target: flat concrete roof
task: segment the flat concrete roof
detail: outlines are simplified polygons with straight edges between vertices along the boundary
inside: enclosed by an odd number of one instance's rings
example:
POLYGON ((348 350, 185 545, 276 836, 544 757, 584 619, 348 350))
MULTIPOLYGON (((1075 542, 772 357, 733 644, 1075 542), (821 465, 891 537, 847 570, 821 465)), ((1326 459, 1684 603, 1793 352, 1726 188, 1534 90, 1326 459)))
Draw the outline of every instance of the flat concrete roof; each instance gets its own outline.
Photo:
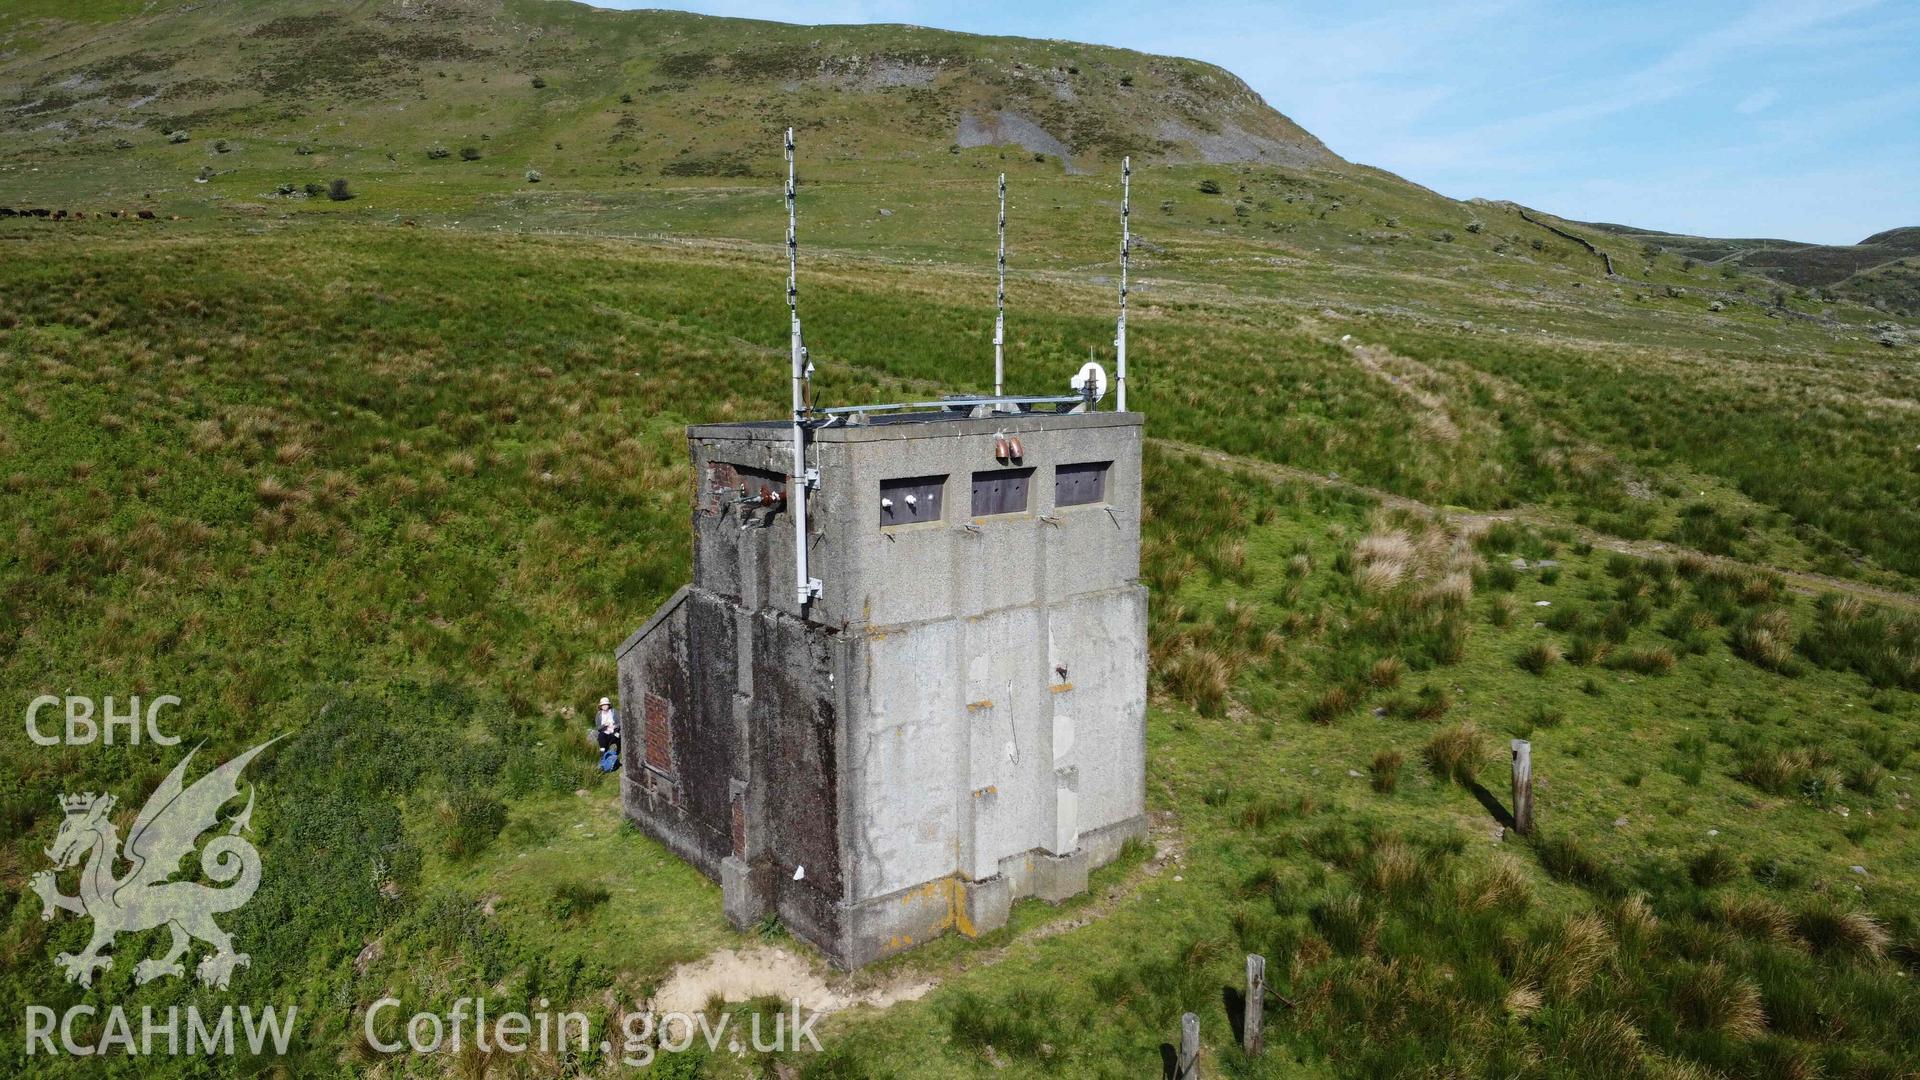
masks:
MULTIPOLYGON (((1010 432, 1143 426, 1146 416, 1137 412, 1098 411, 1079 413, 1054 413, 1038 412, 998 413, 976 418, 965 412, 944 410, 924 412, 872 414, 862 423, 849 423, 843 416, 826 425, 813 427, 810 438, 816 442, 856 442, 966 436, 1010 432)), ((694 425, 686 429, 690 440, 787 441, 790 437, 791 421, 782 420, 694 425)))

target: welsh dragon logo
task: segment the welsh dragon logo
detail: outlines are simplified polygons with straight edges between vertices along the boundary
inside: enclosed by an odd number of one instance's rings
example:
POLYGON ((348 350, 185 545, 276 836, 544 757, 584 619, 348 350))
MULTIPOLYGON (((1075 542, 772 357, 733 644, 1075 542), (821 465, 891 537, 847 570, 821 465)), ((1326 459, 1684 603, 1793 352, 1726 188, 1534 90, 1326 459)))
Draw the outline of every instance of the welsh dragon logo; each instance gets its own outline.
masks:
POLYGON ((119 834, 110 817, 116 801, 111 795, 60 796, 58 803, 65 816, 47 855, 55 868, 36 873, 30 885, 43 901, 42 919, 52 919, 57 908, 93 919, 91 941, 80 954, 61 953, 56 959, 70 981, 90 987, 96 970, 111 969, 114 958, 101 954, 121 932, 139 932, 165 926, 171 931, 171 945, 163 957, 143 959, 134 970, 137 985, 170 975, 185 976, 181 958, 198 938, 216 950, 199 962, 196 971, 201 984, 226 989, 233 970, 249 965, 249 955, 234 951, 232 938, 215 923, 214 915, 240 908, 253 896, 262 875, 258 850, 239 834, 249 828, 254 802, 250 785, 245 808, 228 819, 228 834, 214 837, 200 852, 200 870, 215 883, 233 883, 220 889, 189 881, 168 881, 198 845, 201 836, 219 825, 220 810, 239 796, 238 778, 248 763, 276 739, 267 741, 211 771, 188 787, 182 782, 197 747, 164 779, 132 823, 123 853, 119 834), (57 874, 84 861, 77 896, 60 893, 57 874), (115 874, 120 862, 130 864, 125 873, 115 874))

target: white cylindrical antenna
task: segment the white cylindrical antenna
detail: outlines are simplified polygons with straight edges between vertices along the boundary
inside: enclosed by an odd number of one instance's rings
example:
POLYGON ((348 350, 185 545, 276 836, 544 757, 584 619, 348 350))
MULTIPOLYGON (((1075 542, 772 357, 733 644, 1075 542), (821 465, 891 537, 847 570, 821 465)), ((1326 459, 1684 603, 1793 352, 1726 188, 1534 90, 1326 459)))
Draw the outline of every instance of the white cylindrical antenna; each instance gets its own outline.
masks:
POLYGON ((999 244, 998 255, 998 279, 996 299, 996 317, 993 341, 995 364, 993 392, 996 397, 1004 396, 1004 371, 1003 360, 1006 251, 1005 239, 1006 227, 1006 182, 1004 173, 999 176, 998 186, 999 200, 998 229, 999 244))
POLYGON ((794 522, 794 553, 798 604, 803 606, 822 592, 822 583, 809 575, 807 512, 809 491, 813 478, 806 465, 806 420, 810 411, 808 382, 811 371, 797 309, 797 218, 794 138, 792 128, 787 128, 785 140, 785 154, 788 167, 785 196, 789 219, 787 234, 789 273, 787 284, 790 318, 792 437, 792 497, 788 500, 794 522))
POLYGON ((1119 287, 1119 309, 1116 334, 1116 411, 1126 411, 1127 362, 1127 324, 1128 278, 1130 251, 1130 156, 1123 158, 1123 194, 1121 210, 1122 234, 1121 255, 1121 271, 1119 287))

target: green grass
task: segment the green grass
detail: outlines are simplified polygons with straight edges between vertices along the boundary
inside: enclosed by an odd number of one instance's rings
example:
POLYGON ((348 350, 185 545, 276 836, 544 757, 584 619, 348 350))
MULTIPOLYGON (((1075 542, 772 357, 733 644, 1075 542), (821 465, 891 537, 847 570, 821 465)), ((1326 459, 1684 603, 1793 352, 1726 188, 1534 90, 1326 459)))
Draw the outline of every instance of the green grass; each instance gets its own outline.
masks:
MULTIPOLYGON (((315 226, 254 236, 24 237, 35 257, 10 262, 0 319, 8 394, 0 453, 8 518, 3 665, 7 686, 119 686, 182 695, 189 732, 223 753, 275 732, 297 733, 260 774, 262 850, 280 852, 294 836, 337 836, 300 857, 282 856, 237 933, 260 942, 253 993, 363 1004, 406 971, 438 973, 409 992, 430 1003, 483 981, 508 1002, 643 993, 678 963, 731 940, 711 884, 618 822, 578 719, 611 680, 610 647, 686 576, 682 424, 754 413, 780 393, 778 296, 765 260, 724 250, 315 226), (376 940, 381 953, 362 974, 351 961, 376 940)), ((1025 941, 1050 910, 1024 905, 1013 927, 976 944, 945 940, 895 962, 945 979, 926 1001, 834 1019, 828 1067, 897 1075, 978 1069, 989 1058, 1094 1075, 1153 1058, 1183 1008, 1203 1012, 1209 1047, 1233 1061, 1218 995, 1248 949, 1268 953, 1298 1009, 1276 1023, 1274 1061, 1358 1076, 1394 1073, 1445 1057, 1476 1071, 1527 1058, 1591 1055, 1606 1023, 1615 1053, 1756 1069, 1764 1054, 1888 1056, 1905 1036, 1903 1004, 1860 1035, 1773 1025, 1760 1040, 1661 1025, 1643 1003, 1705 955, 1726 966, 1736 1007, 1754 982, 1770 1017, 1853 1009, 1899 962, 1834 947, 1817 920, 1756 952, 1684 945, 1715 926, 1688 865, 1713 840, 1741 870, 1712 886, 1804 911, 1825 892, 1909 942, 1915 849, 1904 796, 1915 712, 1899 615, 1838 598, 1816 605, 1744 570, 1612 556, 1526 526, 1497 525, 1478 538, 1347 489, 1222 468, 1152 447, 1142 575, 1154 589, 1150 798, 1173 816, 1187 855, 1073 934, 1025 941), (1641 893, 1672 942, 1607 960, 1627 973, 1575 990, 1505 940, 1553 934, 1641 893), (1543 836, 1581 854, 1503 863, 1473 784, 1502 794, 1494 741, 1512 730, 1533 738, 1543 836), (1740 629, 1770 610, 1789 613, 1792 675, 1747 660, 1740 629), (1518 875, 1534 902, 1457 915, 1455 892, 1492 874, 1518 875), (1426 744, 1448 726, 1481 730, 1433 776, 1426 744), (1025 1018, 1039 993, 1071 1028, 1037 1033, 1025 1018), (1513 659, 1548 642, 1568 658, 1531 673, 1513 659), (1006 952, 978 970, 952 967, 983 948, 1006 952), (1424 1004, 1383 1014, 1390 986, 1424 1004), (1468 997, 1440 993, 1446 970, 1473 986, 1468 997), (1516 1027, 1507 1001, 1543 1001, 1516 1027), (1611 651, 1581 666, 1585 634, 1611 651), (1785 756, 1779 780, 1750 763, 1785 756)), ((1489 431, 1473 462, 1413 433, 1430 403, 1369 388, 1366 370, 1279 313, 1205 298, 1147 309, 1135 333, 1154 343, 1139 393, 1159 435, 1469 501, 1490 454, 1515 463, 1499 506, 1531 492, 1575 510, 1593 488, 1550 465, 1524 469, 1527 426, 1489 431), (1325 393, 1234 412, 1238 342, 1325 393)), ((948 349, 978 313, 950 289, 974 278, 841 256, 822 264, 807 299, 823 387, 844 401, 955 385, 948 349)), ((152 783, 168 756, 32 749, 8 738, 6 878, 19 883, 35 864, 47 790, 152 783)), ((13 902, 4 925, 15 1000, 69 1000, 45 959, 80 930, 13 902)), ((1098 334, 1105 296, 1058 281, 1027 332, 1065 342, 1098 334)), ((308 1052, 319 1062, 351 1042, 350 1017, 335 1017, 308 1052)), ((1704 1001, 1693 1013, 1718 1031, 1746 1014, 1704 1001)), ((112 984, 127 1001, 162 1001, 172 991, 112 984)), ((1538 416, 1536 398, 1507 398, 1506 416, 1538 416)))
MULTIPOLYGON (((977 943, 948 936, 879 965, 872 978, 936 981, 922 999, 832 1017, 823 1053, 778 1062, 810 1076, 1141 1075, 1190 1009, 1201 1016, 1210 1072, 1229 1075, 1899 1075, 1920 1036, 1920 853, 1911 819, 1920 683, 1913 365, 1876 341, 1877 310, 1793 297, 1770 315, 1767 283, 1594 231, 1623 276, 1504 206, 1454 203, 1376 171, 1156 163, 1137 161, 1130 401, 1150 417, 1141 575, 1152 591, 1148 791, 1161 851, 1134 850, 1059 909, 1032 901, 977 943), (1252 950, 1269 958, 1268 1058, 1243 1060, 1220 1002, 1252 950), (1532 740, 1538 836, 1501 836, 1507 739, 1532 740)), ((12 202, 88 208, 87 222, 0 220, 0 674, 22 707, 36 693, 179 694, 174 725, 210 759, 286 733, 254 770, 266 883, 231 927, 254 957, 243 992, 317 1017, 292 1072, 379 1071, 357 1044, 357 1010, 394 987, 412 1009, 484 992, 491 1012, 544 999, 596 1012, 647 995, 681 962, 783 935, 729 929, 714 885, 619 820, 616 782, 594 771, 584 715, 613 680, 611 649, 688 576, 684 425, 771 415, 786 389, 780 211, 768 51, 795 32, 769 25, 516 5, 546 44, 486 37, 458 64, 431 40, 348 50, 334 22, 223 41, 192 11, 54 58, 44 20, 3 23, 32 77, 119 58, 134 83, 151 49, 186 49, 165 78, 212 77, 241 59, 288 84, 274 106, 200 84, 165 103, 193 139, 170 145, 151 122, 132 147, 0 129, 12 202), (340 175, 357 194, 345 203, 269 194, 340 175), (351 94, 407 108, 314 119, 351 94), (139 224, 93 216, 126 205, 187 218, 139 224)), ((983 56, 1113 80, 1149 59, 1074 46, 852 27, 822 50, 932 49, 959 64, 943 106, 910 92, 809 89, 798 96, 860 136, 805 131, 802 303, 822 401, 896 400, 980 388, 990 361, 993 174, 1012 175, 1011 389, 1050 393, 1112 334, 1113 123, 1091 104, 1076 114, 1092 176, 1004 147, 948 151, 946 106, 973 101, 983 56)), ((0 1011, 86 1000, 51 965, 84 929, 22 900, 52 828, 49 791, 150 789, 176 760, 161 747, 41 749, 0 728, 0 1011)), ((189 986, 135 987, 121 964, 97 996, 135 1005, 212 1000, 189 986)), ((776 1062, 716 1053, 662 1062, 675 1075, 764 1075, 776 1062)))

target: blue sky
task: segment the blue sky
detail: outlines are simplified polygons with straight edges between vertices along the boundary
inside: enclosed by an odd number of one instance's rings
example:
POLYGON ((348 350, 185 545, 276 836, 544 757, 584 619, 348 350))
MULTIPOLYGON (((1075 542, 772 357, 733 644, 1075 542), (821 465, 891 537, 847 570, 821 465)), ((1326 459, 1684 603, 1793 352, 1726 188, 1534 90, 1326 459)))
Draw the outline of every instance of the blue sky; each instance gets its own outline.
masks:
POLYGON ((1660 3, 1555 3, 1496 0, 1271 4, 1153 0, 1102 4, 991 0, 955 5, 898 0, 696 0, 686 3, 597 0, 602 7, 661 7, 805 23, 896 22, 975 32, 1079 40, 1196 58, 1224 65, 1345 158, 1391 170, 1450 196, 1510 198, 1566 216, 1700 234, 1850 243, 1885 228, 1920 224, 1920 4, 1910 0, 1694 0, 1660 3))

